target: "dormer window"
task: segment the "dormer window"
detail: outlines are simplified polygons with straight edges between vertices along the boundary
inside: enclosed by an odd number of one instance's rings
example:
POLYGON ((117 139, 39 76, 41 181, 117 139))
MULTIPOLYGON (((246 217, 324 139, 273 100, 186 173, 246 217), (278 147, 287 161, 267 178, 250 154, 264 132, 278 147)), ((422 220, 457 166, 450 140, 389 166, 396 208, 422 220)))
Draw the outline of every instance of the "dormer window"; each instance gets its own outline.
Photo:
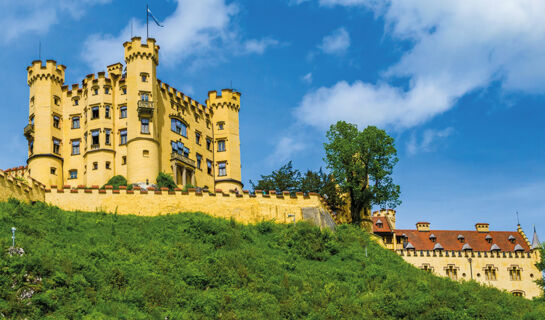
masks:
POLYGON ((516 242, 515 241, 515 237, 512 235, 511 234, 508 238, 508 240, 512 243, 516 242))
POLYGON ((489 235, 488 234, 485 238, 485 239, 488 243, 492 243, 492 237, 489 235))
POLYGON ((464 243, 465 241, 465 237, 463 235, 459 234, 457 238, 460 242, 460 243, 464 243))
POLYGON ((376 225, 378 228, 382 228, 383 226, 383 224, 381 220, 379 218, 376 223, 376 225))
POLYGON ((429 238, 432 242, 436 242, 436 236, 433 234, 432 233, 429 237, 429 238))

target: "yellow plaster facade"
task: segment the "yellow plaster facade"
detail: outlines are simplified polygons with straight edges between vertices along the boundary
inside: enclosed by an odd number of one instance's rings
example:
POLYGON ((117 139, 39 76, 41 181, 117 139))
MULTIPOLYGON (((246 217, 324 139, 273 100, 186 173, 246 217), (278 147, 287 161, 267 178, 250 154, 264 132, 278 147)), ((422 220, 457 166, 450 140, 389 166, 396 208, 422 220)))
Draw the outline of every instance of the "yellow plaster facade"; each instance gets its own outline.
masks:
POLYGON ((202 104, 157 79, 156 69, 159 62, 159 47, 151 37, 143 43, 141 38, 136 37, 124 43, 125 67, 120 63, 109 65, 106 72, 87 75, 80 85, 64 86, 66 67, 48 59, 44 67, 41 61, 35 61, 27 68, 30 97, 29 102, 29 124, 23 129, 29 143, 28 171, 30 175, 47 186, 103 185, 114 175, 123 175, 132 184, 153 184, 159 172, 165 172, 172 175, 177 185, 181 187, 190 185, 209 189, 242 190, 239 129, 240 93, 227 88, 220 92, 210 91, 206 103, 202 104))
MULTIPOLYGON (((408 241, 403 241, 404 237, 408 230, 396 230, 396 210, 387 209, 374 212, 372 216, 374 233, 380 237, 382 245, 398 254, 406 261, 416 267, 439 276, 448 277, 456 281, 465 281, 474 280, 484 285, 492 286, 516 295, 528 298, 533 298, 542 295, 542 291, 535 282, 543 277, 541 272, 535 265, 540 259, 540 254, 534 243, 530 243, 527 237, 518 225, 517 231, 510 233, 517 235, 517 239, 523 241, 528 250, 514 251, 505 250, 489 251, 459 250, 419 250, 418 245, 408 245, 411 240, 411 235, 408 236, 408 241)), ((440 231, 430 229, 430 222, 416 222, 416 231, 428 238, 440 231)), ((490 230, 487 223, 476 223, 476 232, 486 234, 495 232, 490 230)), ((467 233, 463 231, 447 231, 440 232, 449 232, 455 235, 467 233)), ((437 242, 441 242, 440 237, 437 242)))

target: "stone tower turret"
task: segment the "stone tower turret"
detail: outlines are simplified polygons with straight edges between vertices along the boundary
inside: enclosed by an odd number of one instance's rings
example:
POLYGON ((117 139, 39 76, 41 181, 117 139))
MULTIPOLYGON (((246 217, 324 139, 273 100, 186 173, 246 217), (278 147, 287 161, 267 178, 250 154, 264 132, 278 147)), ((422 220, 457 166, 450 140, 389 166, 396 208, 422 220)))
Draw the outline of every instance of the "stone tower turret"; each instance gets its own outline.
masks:
POLYGON ((213 112, 214 151, 215 159, 214 169, 215 183, 216 188, 227 190, 242 190, 241 174, 240 143, 239 132, 239 122, 240 100, 241 94, 231 89, 223 89, 219 95, 216 91, 210 91, 208 95, 207 105, 213 112))
POLYGON ((29 153, 28 164, 29 172, 33 178, 47 185, 63 185, 63 166, 62 149, 65 145, 62 140, 63 135, 61 129, 63 112, 62 107, 62 87, 65 77, 65 66, 56 64, 55 60, 47 60, 44 67, 41 60, 35 60, 27 69, 27 82, 30 89, 29 112, 29 124, 23 129, 29 143, 29 153))
POLYGON ((159 62, 159 47, 155 43, 155 39, 149 38, 142 45, 140 37, 133 37, 130 42, 124 42, 126 67, 126 82, 128 90, 127 97, 127 120, 128 124, 127 141, 127 179, 129 183, 153 183, 160 170, 160 150, 157 102, 159 97, 158 86, 156 79, 156 68, 159 62))

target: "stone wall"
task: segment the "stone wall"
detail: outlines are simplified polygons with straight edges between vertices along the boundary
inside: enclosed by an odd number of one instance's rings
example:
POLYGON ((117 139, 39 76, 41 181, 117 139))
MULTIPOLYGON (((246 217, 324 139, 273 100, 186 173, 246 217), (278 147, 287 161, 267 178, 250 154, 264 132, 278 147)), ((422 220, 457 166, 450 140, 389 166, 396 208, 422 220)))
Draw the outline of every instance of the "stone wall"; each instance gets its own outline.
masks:
POLYGON ((301 193, 292 196, 288 193, 277 194, 273 191, 267 194, 259 193, 255 195, 251 194, 246 191, 240 194, 230 193, 224 193, 219 190, 215 193, 201 192, 191 189, 186 192, 179 190, 175 191, 161 190, 120 190, 89 188, 59 189, 53 187, 45 190, 45 201, 66 210, 99 211, 122 214, 132 214, 142 216, 154 216, 171 213, 186 212, 202 212, 215 217, 230 218, 242 223, 254 223, 266 220, 270 220, 280 223, 290 223, 294 221, 307 220, 319 226, 331 228, 334 224, 320 195, 312 193, 306 196, 301 193), (302 216, 305 209, 305 217, 302 216))
POLYGON ((20 200, 29 202, 36 201, 45 201, 45 188, 43 185, 29 177, 25 178, 16 178, 10 174, 4 172, 0 170, 0 201, 6 201, 10 198, 15 198, 20 200))

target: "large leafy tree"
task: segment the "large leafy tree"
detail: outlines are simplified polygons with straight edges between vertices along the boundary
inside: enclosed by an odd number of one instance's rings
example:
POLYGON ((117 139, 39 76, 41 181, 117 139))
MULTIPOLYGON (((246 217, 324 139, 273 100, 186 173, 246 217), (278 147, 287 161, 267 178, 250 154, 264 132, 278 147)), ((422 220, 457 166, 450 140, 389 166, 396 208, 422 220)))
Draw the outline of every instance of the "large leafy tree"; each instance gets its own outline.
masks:
POLYGON ((394 208, 401 203, 399 199, 400 187, 394 183, 391 176, 394 167, 398 160, 393 138, 384 131, 373 126, 369 126, 361 132, 355 125, 340 121, 330 127, 327 136, 328 142, 324 144, 326 155, 325 161, 342 192, 348 195, 350 204, 350 212, 353 223, 358 224, 362 222, 363 215, 367 213, 373 205, 384 207, 394 208))
POLYGON ((274 171, 269 175, 261 175, 261 179, 255 185, 251 180, 250 183, 254 190, 274 190, 278 192, 287 191, 294 192, 298 191, 301 177, 299 170, 293 168, 292 161, 290 161, 279 169, 274 171))
POLYGON ((300 190, 306 193, 311 192, 315 192, 321 194, 325 198, 327 203, 332 210, 336 212, 340 210, 344 206, 344 202, 340 194, 334 179, 332 175, 323 171, 321 167, 319 171, 315 171, 309 170, 303 175, 300 181, 300 190))

